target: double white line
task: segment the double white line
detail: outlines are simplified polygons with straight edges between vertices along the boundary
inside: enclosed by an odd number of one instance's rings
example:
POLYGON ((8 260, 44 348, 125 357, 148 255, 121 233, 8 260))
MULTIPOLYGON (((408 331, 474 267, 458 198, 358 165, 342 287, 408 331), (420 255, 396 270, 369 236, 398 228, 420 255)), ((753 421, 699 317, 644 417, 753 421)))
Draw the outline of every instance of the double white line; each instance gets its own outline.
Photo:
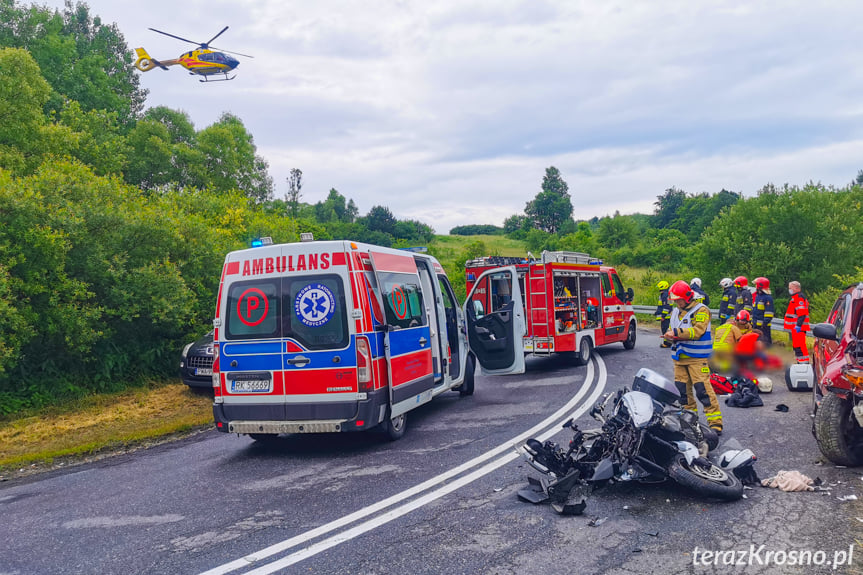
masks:
POLYGON ((597 353, 594 357, 597 366, 598 380, 589 397, 575 411, 570 411, 578 405, 591 388, 595 373, 594 362, 588 364, 585 382, 575 396, 556 412, 535 426, 491 450, 467 462, 411 488, 331 522, 238 559, 206 571, 200 575, 221 575, 253 566, 263 560, 358 521, 388 508, 393 508, 370 519, 277 560, 248 571, 244 575, 267 575, 306 559, 405 515, 462 487, 482 477, 519 457, 513 448, 519 446, 531 436, 543 441, 558 433, 563 422, 571 418, 578 418, 594 404, 605 388, 607 377, 606 367, 601 357, 597 353), (476 467, 476 469, 450 483, 444 482, 476 467), (425 492, 425 494, 396 507, 392 507, 425 492))

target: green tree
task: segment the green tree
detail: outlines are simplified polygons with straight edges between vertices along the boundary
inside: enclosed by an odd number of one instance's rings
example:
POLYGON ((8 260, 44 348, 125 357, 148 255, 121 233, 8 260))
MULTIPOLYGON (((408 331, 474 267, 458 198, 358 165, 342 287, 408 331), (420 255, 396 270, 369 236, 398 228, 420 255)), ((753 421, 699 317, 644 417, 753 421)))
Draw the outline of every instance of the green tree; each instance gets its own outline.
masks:
POLYGON ((607 217, 600 220, 599 225, 599 230, 597 236, 598 243, 603 247, 609 249, 617 249, 626 246, 631 246, 636 243, 638 227, 632 216, 623 216, 617 211, 612 218, 607 217))
POLYGON ((526 204, 525 214, 535 228, 554 234, 558 232, 561 225, 572 216, 573 210, 567 183, 563 179, 559 171, 555 166, 548 167, 542 183, 542 191, 531 201, 526 204))
POLYGON ((248 132, 240 119, 229 113, 225 113, 217 122, 201 131, 197 135, 197 149, 203 154, 207 177, 207 184, 217 191, 225 191, 235 189, 241 190, 247 196, 257 202, 262 202, 272 198, 273 182, 268 173, 268 162, 256 154, 257 150, 252 135, 248 132))
POLYGON ((0 49, 0 166, 18 174, 30 172, 41 162, 42 154, 41 141, 43 136, 42 131, 46 123, 42 108, 50 96, 50 87, 41 75, 37 64, 27 51, 20 49, 0 49))
POLYGON ((672 186, 666 190, 664 194, 657 196, 657 201, 653 204, 656 206, 653 225, 659 229, 669 227, 677 216, 678 211, 683 204, 686 198, 686 193, 672 186))
POLYGON ((388 207, 378 205, 371 208, 364 219, 364 223, 369 230, 394 235, 396 223, 396 219, 388 207))
POLYGON ((294 218, 298 218, 299 207, 302 194, 302 170, 295 168, 290 171, 287 181, 289 188, 286 199, 291 216, 294 218))
POLYGON ((39 65, 51 89, 50 97, 46 102, 46 110, 58 112, 64 109, 68 100, 77 101, 85 112, 103 110, 116 113, 119 123, 127 129, 131 128, 143 108, 147 90, 140 89, 138 75, 132 65, 132 55, 116 24, 105 25, 98 16, 92 16, 87 5, 81 2, 74 4, 68 0, 62 13, 43 6, 17 6, 13 0, 0 0, 0 46, 26 48, 39 65))

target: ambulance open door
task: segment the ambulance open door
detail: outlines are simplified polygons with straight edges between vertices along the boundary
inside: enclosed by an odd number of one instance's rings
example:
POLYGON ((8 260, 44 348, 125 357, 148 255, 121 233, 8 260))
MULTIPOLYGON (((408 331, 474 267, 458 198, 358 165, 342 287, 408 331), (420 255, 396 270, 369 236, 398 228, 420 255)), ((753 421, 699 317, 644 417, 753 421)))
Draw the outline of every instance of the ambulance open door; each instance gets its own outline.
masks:
POLYGON ((525 316, 516 268, 512 266, 485 271, 476 281, 463 307, 466 320, 467 337, 470 349, 477 359, 481 373, 492 375, 524 373, 525 363, 522 339, 526 331, 525 316))

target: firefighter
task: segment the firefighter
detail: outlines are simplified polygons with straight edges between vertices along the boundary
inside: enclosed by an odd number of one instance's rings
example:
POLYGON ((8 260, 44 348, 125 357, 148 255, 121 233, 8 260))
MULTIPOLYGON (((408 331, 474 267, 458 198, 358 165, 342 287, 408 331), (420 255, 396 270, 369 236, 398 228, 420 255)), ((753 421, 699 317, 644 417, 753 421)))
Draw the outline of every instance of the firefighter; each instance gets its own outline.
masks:
POLYGON ((725 323, 733 314, 733 310, 737 291, 733 284, 733 279, 725 277, 718 283, 723 289, 719 310, 719 319, 721 323, 725 323))
POLYGON ((673 343, 673 354, 675 383, 681 394, 686 396, 686 408, 697 412, 696 396, 702 404, 709 427, 720 433, 723 427, 722 416, 716 396, 710 381, 710 370, 708 363, 712 353, 712 344, 709 308, 695 298, 694 292, 685 281, 677 281, 670 287, 669 296, 676 306, 672 313, 669 330, 665 332, 664 337, 673 343))
POLYGON ((753 327, 761 332, 761 338, 765 346, 770 347, 772 345, 771 322, 774 317, 774 302, 770 290, 770 283, 768 279, 764 277, 758 277, 754 281, 757 291, 753 303, 753 327))
POLYGON ((744 276, 739 276, 734 279, 734 285, 736 289, 736 293, 734 311, 735 316, 740 310, 746 310, 751 314, 753 310, 752 303, 752 294, 748 287, 748 279, 744 276))
MULTIPOLYGON (((655 286, 660 290, 659 299, 659 303, 654 314, 656 318, 660 320, 661 324, 661 333, 665 333, 668 329, 672 312, 672 307, 668 299, 669 282, 662 280, 655 286)), ((664 339, 660 343, 661 348, 669 348, 672 344, 664 339)))
POLYGON ((695 292, 695 298, 702 300, 705 305, 709 306, 710 302, 709 296, 706 293, 702 288, 702 280, 696 277, 691 280, 690 285, 691 289, 695 292))
POLYGON ((797 281, 791 281, 788 285, 788 291, 792 296, 784 317, 784 329, 791 331, 791 340, 797 362, 808 364, 810 361, 806 341, 806 333, 810 330, 809 321, 809 303, 807 298, 803 294, 801 290, 801 284, 797 281))

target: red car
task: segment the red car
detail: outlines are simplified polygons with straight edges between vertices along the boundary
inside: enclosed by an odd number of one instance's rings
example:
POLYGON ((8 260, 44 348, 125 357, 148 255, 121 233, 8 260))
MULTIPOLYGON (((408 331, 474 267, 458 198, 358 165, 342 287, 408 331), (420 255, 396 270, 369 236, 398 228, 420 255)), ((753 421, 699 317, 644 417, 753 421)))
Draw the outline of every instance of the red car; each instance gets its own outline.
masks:
POLYGON ((829 314, 827 322, 815 325, 812 334, 817 338, 814 348, 814 371, 816 383, 813 387, 813 399, 814 417, 813 430, 820 449, 829 460, 840 465, 863 465, 863 282, 848 288, 840 295, 829 314))

